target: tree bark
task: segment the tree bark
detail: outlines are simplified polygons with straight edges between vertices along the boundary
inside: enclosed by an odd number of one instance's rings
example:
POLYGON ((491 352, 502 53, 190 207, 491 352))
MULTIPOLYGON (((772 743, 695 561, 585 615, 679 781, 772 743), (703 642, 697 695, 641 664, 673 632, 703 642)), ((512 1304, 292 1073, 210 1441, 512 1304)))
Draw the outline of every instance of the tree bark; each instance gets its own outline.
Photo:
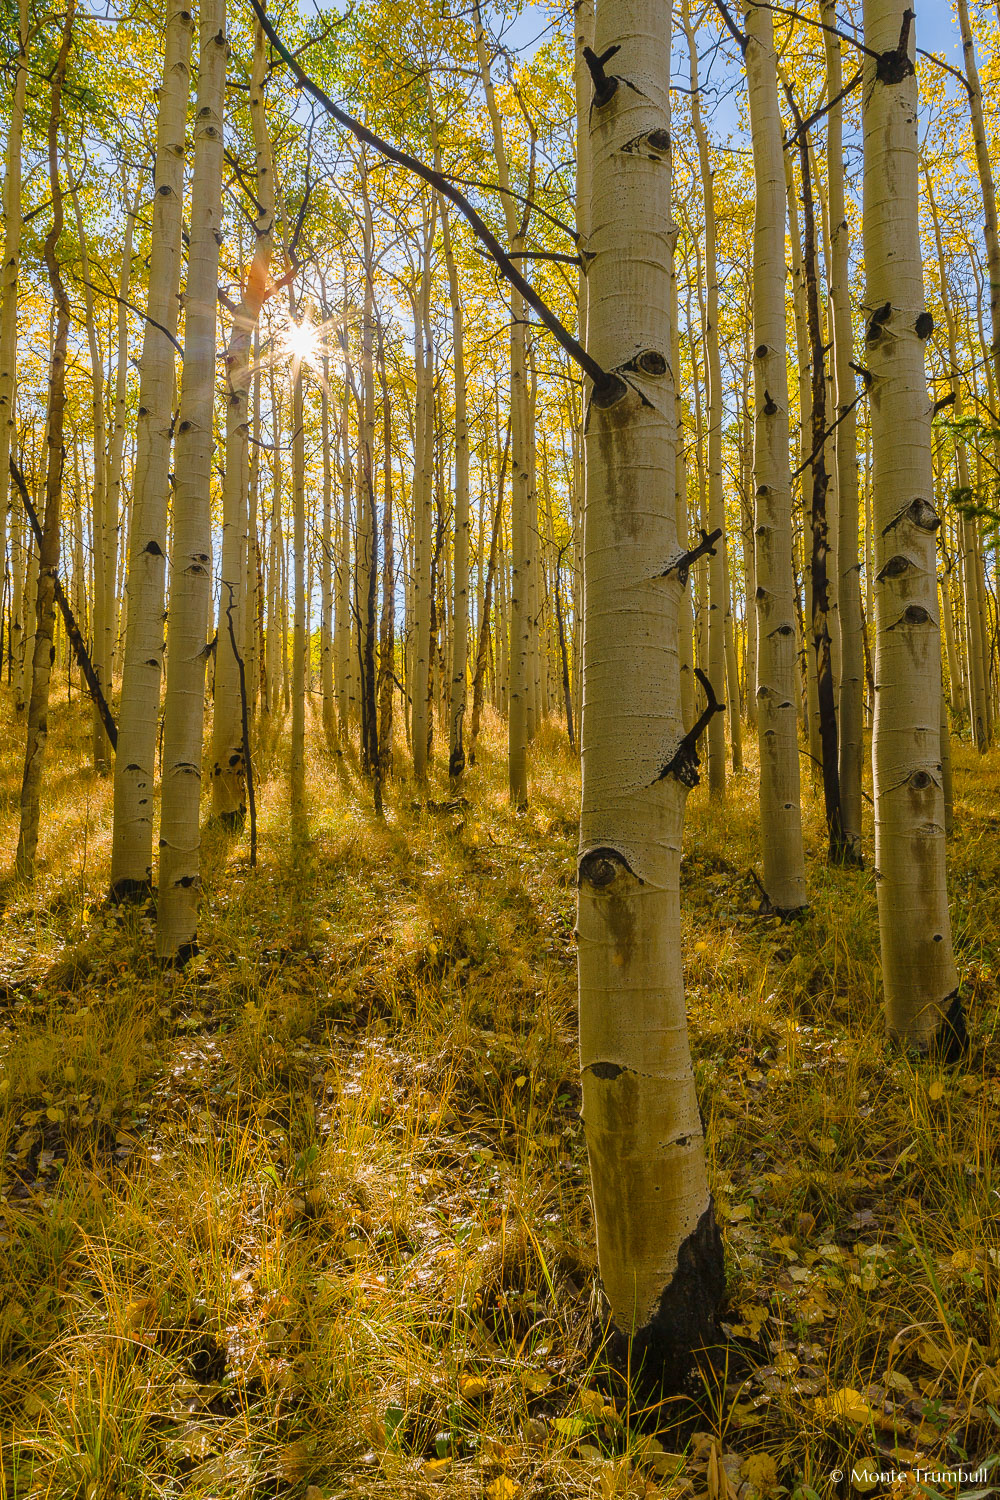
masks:
POLYGON ((756 188, 753 263, 755 565, 757 633, 757 725, 760 756, 760 810, 765 894, 776 912, 795 912, 806 904, 797 727, 797 637, 795 616, 785 303, 785 194, 781 121, 778 104, 772 16, 768 8, 749 3, 745 6, 746 58, 756 188))
MULTIPOLYGON (((845 857, 856 864, 861 861, 862 803, 864 648, 860 585, 857 425, 854 409, 853 334, 850 301, 849 231, 845 200, 843 148, 843 105, 835 102, 829 109, 827 143, 831 256, 830 291, 833 349, 836 472, 838 477, 838 600, 840 652, 838 712, 840 804, 845 857)), ((830 31, 824 33, 827 61, 828 96, 834 101, 843 88, 841 40, 830 31)), ((836 24, 835 0, 824 0, 823 19, 830 27, 836 24)))
POLYGON ((214 816, 230 829, 242 826, 246 810, 246 768, 244 762, 240 666, 233 640, 243 641, 245 630, 248 533, 250 387, 253 374, 251 356, 255 330, 270 289, 270 273, 276 213, 274 173, 264 105, 264 86, 268 68, 268 51, 260 26, 255 27, 249 103, 255 150, 255 194, 258 210, 254 226, 255 244, 239 305, 235 309, 224 363, 227 377, 220 583, 216 638, 211 772, 214 816))
POLYGON ((44 242, 43 255, 55 305, 55 326, 50 367, 47 426, 47 458, 44 517, 38 559, 30 698, 27 707, 27 735, 20 801, 20 824, 14 867, 16 879, 31 881, 35 878, 40 811, 41 786, 48 732, 48 708, 52 665, 55 657, 54 634, 55 593, 60 544, 60 515, 65 454, 66 362, 71 311, 58 257, 64 223, 63 194, 59 166, 59 132, 61 109, 75 16, 75 0, 68 0, 60 44, 51 77, 47 139, 48 171, 53 220, 44 242))
MULTIPOLYGON (((15 72, 10 104, 3 196, 4 235, 2 267, 0 271, 0 618, 7 587, 7 520, 9 509, 9 461, 16 432, 15 404, 17 353, 17 308, 22 228, 21 190, 23 133, 28 66, 29 28, 28 0, 18 0, 18 38, 14 64, 15 72)), ((13 631, 15 613, 11 608, 11 627, 13 631)))
POLYGON ((178 324, 186 119, 189 92, 192 21, 190 12, 168 0, 163 77, 158 104, 148 299, 141 354, 132 515, 128 545, 127 608, 118 745, 115 763, 111 893, 117 899, 146 894, 151 889, 154 769, 164 648, 163 625, 166 537, 174 392, 175 337, 178 324))
MULTIPOLYGON (((706 303, 704 328, 707 396, 707 437, 708 459, 707 530, 723 533, 709 558, 707 673, 721 702, 726 692, 725 620, 727 611, 725 554, 726 534, 723 477, 723 414, 721 357, 719 339, 719 293, 714 178, 707 133, 703 122, 696 40, 690 17, 689 0, 682 0, 682 18, 689 51, 692 123, 698 150, 705 222, 705 263, 706 303)), ((709 793, 712 798, 724 799, 726 786, 725 751, 725 718, 722 712, 713 716, 708 726, 709 793)), ((738 704, 729 704, 730 724, 738 713, 738 704)))
POLYGON ((918 98, 911 13, 903 0, 864 0, 865 76, 863 85, 865 302, 868 319, 866 362, 870 370, 876 584, 875 715, 873 737, 877 889, 888 1034, 921 1051, 937 1049, 949 1054, 964 1046, 964 1023, 953 954, 947 889, 940 717, 941 680, 935 542, 940 520, 932 500, 931 420, 924 365, 924 341, 930 330, 925 306, 918 213, 918 98))
POLYGON ((204 723, 205 668, 211 646, 206 641, 212 598, 211 482, 223 152, 223 117, 228 44, 225 29, 225 0, 202 0, 199 23, 199 74, 190 219, 189 269, 185 300, 185 348, 175 454, 176 471, 167 647, 167 677, 164 713, 163 772, 156 948, 160 959, 181 964, 196 948, 200 870, 200 801, 204 723))
POLYGON ((587 433, 585 640, 579 900, 580 1039, 585 1119, 602 1283, 613 1328, 613 1346, 635 1374, 682 1380, 692 1350, 710 1340, 723 1287, 722 1249, 707 1181, 704 1147, 687 1038, 680 942, 679 873, 684 802, 695 775, 694 744, 681 725, 677 629, 682 582, 673 493, 675 444, 669 272, 674 232, 670 206, 669 5, 662 0, 598 0, 594 50, 599 58, 615 48, 614 80, 598 68, 590 124, 593 168, 588 350, 613 377, 590 403, 587 433))

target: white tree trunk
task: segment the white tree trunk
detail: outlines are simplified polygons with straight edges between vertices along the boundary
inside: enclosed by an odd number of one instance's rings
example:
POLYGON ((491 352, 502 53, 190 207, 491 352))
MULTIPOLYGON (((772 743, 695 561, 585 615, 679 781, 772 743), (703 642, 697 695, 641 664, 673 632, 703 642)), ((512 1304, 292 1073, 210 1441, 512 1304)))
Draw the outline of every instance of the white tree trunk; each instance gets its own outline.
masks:
MULTIPOLYGON (((707 132, 703 121, 696 40, 690 17, 689 0, 682 0, 682 17, 689 50, 692 122, 698 150, 705 223, 705 262, 706 302, 704 327, 708 417, 707 439, 708 459, 707 524, 709 532, 722 531, 709 558, 707 674, 720 701, 726 697, 725 619, 727 610, 725 554, 726 532, 723 479, 723 413, 721 359, 719 336, 719 291, 714 179, 707 132)), ((710 796, 724 798, 726 785, 725 748, 725 717, 720 712, 709 722, 707 739, 710 796)), ((738 704, 729 704, 730 724, 738 714, 738 704)))
MULTIPOLYGON (((842 103, 832 103, 828 117, 828 153, 830 241, 830 300, 832 304, 834 400, 830 407, 838 424, 835 436, 838 517, 837 594, 839 625, 839 760, 841 811, 845 856, 855 861, 861 858, 862 806, 864 648, 860 584, 859 530, 859 491, 856 418, 853 408, 855 381, 852 375, 853 333, 850 302, 849 229, 845 203, 842 103)), ((835 100, 843 87, 841 40, 830 31, 824 33, 829 98, 835 100)), ((824 0, 823 19, 828 26, 836 26, 835 0, 824 0)))
POLYGON ((457 783, 465 767, 465 756, 463 731, 467 692, 469 540, 469 452, 464 343, 464 324, 461 291, 453 248, 446 200, 441 200, 442 227, 448 274, 452 324, 455 418, 455 507, 454 574, 451 669, 449 716, 450 722, 449 771, 453 782, 457 783))
POLYGON ((940 522, 933 503, 930 406, 924 371, 924 342, 931 329, 925 306, 918 214, 918 123, 912 16, 904 0, 865 0, 864 159, 864 237, 867 318, 866 361, 872 375, 871 399, 876 587, 875 715, 873 737, 877 888, 888 1033, 921 1050, 955 1047, 964 1037, 948 907, 940 723, 941 668, 934 537, 940 522))
MULTIPOLYGON (((531 439, 528 417, 525 304, 521 293, 512 286, 510 339, 511 463, 511 557, 509 610, 508 763, 510 798, 515 807, 524 808, 528 802, 527 755, 528 658, 530 625, 527 606, 530 564, 528 526, 529 482, 528 444, 531 439)), ((495 161, 510 250, 516 257, 523 248, 528 217, 511 193, 508 156, 487 53, 485 35, 477 0, 476 11, 476 37, 478 61, 491 124, 495 161)))
POLYGON ((674 498, 675 421, 669 265, 674 231, 670 210, 669 5, 660 0, 597 0, 595 52, 619 47, 612 69, 625 82, 597 84, 590 120, 593 169, 589 286, 589 352, 612 377, 591 395, 587 434, 585 649, 582 742, 583 794, 579 872, 580 1039, 585 1118, 602 1282, 619 1340, 630 1344, 633 1371, 648 1362, 678 1379, 690 1351, 708 1338, 723 1285, 721 1245, 715 1223, 687 1037, 680 941, 679 872, 684 803, 693 768, 693 746, 682 738, 677 632, 681 587, 674 498))
POLYGON ((757 642, 757 722, 760 753, 760 800, 764 887, 770 905, 778 912, 799 911, 806 903, 796 704, 798 692, 797 637, 794 589, 785 299, 785 190, 781 117, 778 105, 772 14, 766 7, 745 4, 746 58, 755 176, 755 210, 753 276, 754 461, 757 642))
POLYGON ((255 245, 240 303, 233 313, 232 329, 226 356, 227 390, 220 583, 215 662, 212 761, 213 814, 227 827, 241 826, 245 812, 245 779, 238 651, 244 650, 246 601, 244 591, 247 570, 249 478, 249 397, 252 374, 251 355, 254 333, 268 293, 275 222, 275 190, 273 165, 264 107, 264 86, 270 53, 258 24, 255 33, 249 108, 255 144, 255 194, 259 210, 255 224, 255 245))
POLYGON ((185 300, 185 349, 175 453, 176 474, 171 557, 171 592, 167 639, 167 680, 164 713, 163 774, 156 946, 159 958, 182 963, 196 947, 200 867, 200 816, 207 638, 212 591, 211 476, 214 441, 213 427, 223 152, 223 118, 228 44, 225 29, 225 0, 202 0, 199 24, 199 68, 191 206, 189 269, 185 300))
POLYGON ((63 94, 75 15, 75 0, 69 0, 64 18, 61 42, 51 74, 47 145, 48 173, 53 222, 44 242, 43 255, 52 292, 55 316, 50 367, 46 435, 45 501, 38 558, 30 694, 27 706, 27 733, 20 803, 20 822, 14 869, 17 879, 35 879, 42 778, 48 734, 48 704, 52 668, 55 658, 55 582, 59 564, 61 504, 65 453, 66 363, 71 309, 61 274, 59 253, 64 223, 63 190, 60 182, 58 140, 63 94))
MULTIPOLYGON (((28 61, 29 23, 28 0, 18 0, 18 45, 14 60, 15 75, 10 105, 3 197, 4 219, 3 261, 0 270, 0 610, 5 596, 7 576, 7 521, 9 505, 9 459, 16 428, 15 403, 17 346, 17 307, 22 223, 21 194, 22 165, 21 161, 28 61)), ((10 619, 12 631, 16 614, 12 607, 10 619)))
POLYGON ((178 324, 186 119, 193 23, 190 12, 168 0, 163 78, 158 106, 148 301, 141 356, 133 503, 128 550, 127 611, 118 738, 114 776, 114 815, 111 890, 118 899, 148 892, 151 887, 154 771, 164 645, 163 628, 165 558, 174 390, 175 336, 178 324))

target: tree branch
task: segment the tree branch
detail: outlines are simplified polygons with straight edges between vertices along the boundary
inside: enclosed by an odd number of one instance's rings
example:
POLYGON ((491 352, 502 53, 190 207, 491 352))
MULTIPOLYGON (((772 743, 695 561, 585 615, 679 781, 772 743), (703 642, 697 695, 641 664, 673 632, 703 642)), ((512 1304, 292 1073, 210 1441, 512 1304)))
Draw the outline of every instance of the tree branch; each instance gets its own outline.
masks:
POLYGON ((610 395, 617 390, 620 383, 617 377, 608 373, 587 352, 571 334, 518 270, 468 199, 442 174, 429 167, 409 153, 393 146, 334 103, 330 97, 304 70, 279 37, 260 0, 250 0, 253 9, 271 44, 289 67, 298 85, 320 103, 335 120, 362 142, 419 177, 454 203, 482 243, 486 246, 503 275, 521 294, 566 351, 594 382, 595 393, 605 392, 610 395))

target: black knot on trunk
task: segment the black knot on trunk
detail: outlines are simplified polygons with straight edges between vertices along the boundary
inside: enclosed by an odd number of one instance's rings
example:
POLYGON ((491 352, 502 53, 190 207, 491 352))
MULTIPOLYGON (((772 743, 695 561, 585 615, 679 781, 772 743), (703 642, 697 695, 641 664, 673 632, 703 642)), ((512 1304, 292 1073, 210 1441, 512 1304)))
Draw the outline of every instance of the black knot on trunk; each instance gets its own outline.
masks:
POLYGON ((638 879, 622 852, 608 846, 599 846, 582 853, 578 866, 578 884, 582 887, 585 883, 598 890, 605 889, 624 871, 638 879))
POLYGON ((593 403, 598 409, 605 410, 609 409, 624 397, 628 388, 625 381, 621 377, 614 374, 607 374, 602 381, 594 383, 593 403))
POLYGON ((885 324, 891 315, 892 311, 892 303, 887 301, 884 305, 874 311, 868 325, 866 332, 866 342, 873 343, 880 338, 885 324))
POLYGON ((667 363, 662 353, 656 350, 647 350, 638 355, 635 361, 635 370, 650 376, 661 376, 665 374, 667 369, 667 363))
POLYGON ((896 578, 901 576, 911 569, 912 565, 906 556, 897 554, 891 558, 876 575, 876 582, 888 578, 896 578))
POLYGON ((877 55, 875 59, 876 76, 881 83, 888 85, 898 85, 915 73, 914 63, 909 56, 909 47, 910 33, 916 12, 908 8, 903 13, 899 40, 896 47, 877 55))

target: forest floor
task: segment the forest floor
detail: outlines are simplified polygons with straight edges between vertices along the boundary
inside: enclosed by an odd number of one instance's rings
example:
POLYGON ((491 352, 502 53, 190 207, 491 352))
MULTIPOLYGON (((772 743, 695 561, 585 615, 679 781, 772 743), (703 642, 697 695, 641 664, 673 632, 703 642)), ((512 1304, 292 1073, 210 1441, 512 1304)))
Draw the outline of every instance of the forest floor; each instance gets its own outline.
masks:
MULTIPOLYGON (((595 1274, 575 1036, 574 871, 578 768, 553 729, 532 751, 530 812, 510 813, 498 727, 490 725, 459 803, 439 778, 423 810, 405 779, 389 786, 384 824, 350 765, 337 766, 313 734, 308 845, 292 846, 281 766, 262 779, 259 867, 250 871, 246 839, 208 831, 200 956, 181 974, 159 972, 152 958, 152 913, 107 907, 111 787, 90 773, 84 716, 61 700, 53 709, 37 887, 5 889, 0 964, 0 1500, 88 1500, 282 1496, 689 1497, 955 1494, 955 1485, 913 1471, 971 1470, 1000 1452, 1000 1061, 991 1043, 998 1025, 1000 762, 956 746, 956 817, 950 889, 973 1049, 960 1071, 915 1064, 883 1046, 871 847, 864 873, 826 868, 816 792, 807 790, 811 912, 789 926, 756 915, 757 812, 753 771, 733 780, 724 808, 691 795, 683 872, 685 966, 698 1082, 727 1257, 726 1349, 692 1395, 645 1414, 608 1404, 591 1345, 595 1274), (899 1484, 862 1478, 863 1465, 907 1475, 899 1484)), ((9 870, 16 836, 21 737, 8 734, 0 751, 0 867, 9 870)))

